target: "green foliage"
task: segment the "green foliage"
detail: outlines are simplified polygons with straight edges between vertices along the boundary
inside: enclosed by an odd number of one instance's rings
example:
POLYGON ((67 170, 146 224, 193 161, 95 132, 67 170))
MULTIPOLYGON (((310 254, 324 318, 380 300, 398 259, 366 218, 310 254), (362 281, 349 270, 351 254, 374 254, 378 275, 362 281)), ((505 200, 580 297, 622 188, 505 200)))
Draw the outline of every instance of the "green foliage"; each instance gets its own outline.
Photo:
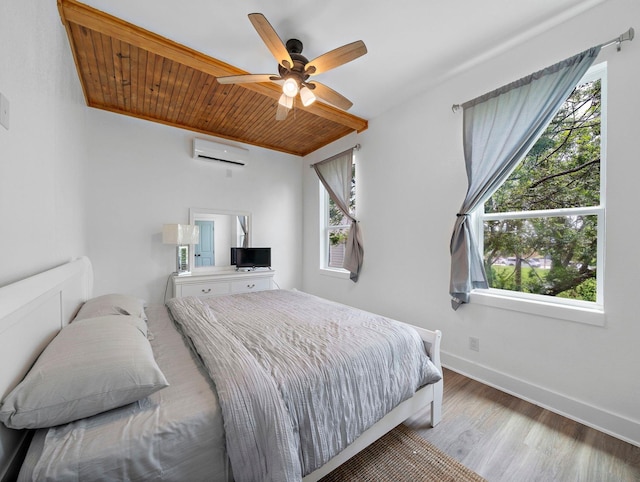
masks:
POLYGON ((348 233, 343 230, 338 230, 340 231, 330 231, 329 236, 330 244, 333 246, 346 243, 347 237, 348 237, 348 233))
MULTIPOLYGON (((527 267, 521 268, 522 272, 522 276, 525 280, 521 290, 516 290, 515 277, 515 267, 494 265, 487 269, 487 277, 493 280, 489 285, 493 288, 514 291, 518 291, 535 294, 545 294, 545 287, 549 283, 553 282, 550 278, 551 270, 540 269, 527 267)), ((597 282, 595 278, 590 278, 570 289, 557 294, 558 297, 575 299, 596 302, 597 282)))
POLYGON ((597 283, 595 279, 591 278, 572 289, 558 294, 558 297, 577 299, 596 302, 597 287, 597 283))
MULTIPOLYGON (((600 81, 594 81, 577 87, 560 109, 541 137, 505 182, 485 204, 485 213, 543 210, 600 205, 600 140, 601 88, 600 81)), ((556 296, 562 296, 595 301, 595 271, 597 248, 597 216, 574 216, 526 218, 485 222, 485 264, 490 287, 556 296), (525 268, 529 259, 546 257, 551 260, 551 269, 546 270, 525 268), (508 274, 492 267, 498 258, 515 258, 515 265, 508 274)))

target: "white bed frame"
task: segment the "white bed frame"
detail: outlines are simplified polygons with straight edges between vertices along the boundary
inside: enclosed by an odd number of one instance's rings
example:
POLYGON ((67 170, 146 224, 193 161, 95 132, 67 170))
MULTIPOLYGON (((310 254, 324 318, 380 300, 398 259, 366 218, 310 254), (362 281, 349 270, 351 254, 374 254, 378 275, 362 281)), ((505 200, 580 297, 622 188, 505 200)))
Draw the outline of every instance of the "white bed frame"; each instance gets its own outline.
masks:
MULTIPOLYGON (((440 422, 442 414, 443 382, 442 378, 438 383, 428 385, 417 391, 413 397, 403 402, 370 428, 364 432, 351 444, 321 467, 303 478, 303 482, 314 482, 320 479, 374 442, 401 423, 430 404, 430 423, 433 428, 440 422)), ((440 358, 440 346, 442 334, 440 330, 431 331, 411 325, 410 326, 418 331, 426 347, 432 361, 442 373, 442 368, 440 358)))
MULTIPOLYGON (((61 329, 72 320, 81 304, 92 296, 93 273, 90 261, 84 257, 79 259, 0 288, 0 400, 12 390, 22 379, 44 348, 61 329)), ((433 427, 440 421, 443 391, 443 380, 422 388, 410 399, 405 401, 365 432, 353 443, 326 464, 303 479, 305 482, 316 481, 340 465, 405 420, 430 404, 430 422, 433 427)), ((21 460, 20 452, 24 447, 28 431, 10 430, 0 423, 0 480, 12 480, 17 474, 21 460)), ((440 355, 441 332, 412 327, 419 332, 435 365, 441 370, 440 355)))

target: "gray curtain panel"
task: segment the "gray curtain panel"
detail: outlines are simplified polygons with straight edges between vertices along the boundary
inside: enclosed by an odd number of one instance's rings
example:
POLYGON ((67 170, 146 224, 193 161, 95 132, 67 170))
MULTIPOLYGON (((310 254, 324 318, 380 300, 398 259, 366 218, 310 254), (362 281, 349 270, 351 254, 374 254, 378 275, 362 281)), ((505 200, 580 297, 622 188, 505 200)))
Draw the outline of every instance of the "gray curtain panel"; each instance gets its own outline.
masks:
POLYGON ((347 238, 343 268, 349 271, 351 280, 357 283, 363 260, 363 245, 357 220, 349 212, 349 203, 351 187, 353 155, 353 149, 350 149, 313 165, 314 170, 333 201, 351 222, 349 233, 347 238))
POLYGON ((248 248, 248 233, 247 220, 246 216, 242 215, 237 216, 240 225, 243 232, 243 248, 248 248))
POLYGON ((468 183, 467 194, 457 216, 450 244, 451 260, 450 292, 454 311, 463 303, 468 303, 471 289, 488 287, 482 256, 476 244, 470 215, 488 199, 502 184, 533 145, 598 55, 601 47, 597 46, 463 104, 464 113, 463 128, 464 153, 468 183))

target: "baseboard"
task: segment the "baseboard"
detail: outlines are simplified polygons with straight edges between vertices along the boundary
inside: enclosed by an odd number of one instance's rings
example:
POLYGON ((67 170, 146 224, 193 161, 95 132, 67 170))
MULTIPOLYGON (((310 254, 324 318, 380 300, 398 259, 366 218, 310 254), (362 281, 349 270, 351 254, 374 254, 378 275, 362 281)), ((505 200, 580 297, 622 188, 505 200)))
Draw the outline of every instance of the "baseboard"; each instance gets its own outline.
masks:
POLYGON ((441 360, 444 367, 487 385, 595 429, 636 446, 640 447, 640 422, 618 415, 581 401, 539 386, 447 352, 441 350, 441 360))

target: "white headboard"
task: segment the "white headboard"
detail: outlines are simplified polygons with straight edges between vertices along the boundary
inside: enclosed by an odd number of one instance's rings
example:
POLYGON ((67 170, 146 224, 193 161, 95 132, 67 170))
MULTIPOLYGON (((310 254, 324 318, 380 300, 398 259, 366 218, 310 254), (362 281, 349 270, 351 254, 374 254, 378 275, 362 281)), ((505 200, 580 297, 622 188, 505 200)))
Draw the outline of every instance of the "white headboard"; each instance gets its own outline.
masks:
MULTIPOLYGON (((92 296, 93 274, 91 264, 88 258, 84 257, 52 269, 0 288, 0 400, 20 382, 42 351, 60 329, 72 320, 81 304, 92 296)), ((27 432, 9 429, 0 423, 0 481, 11 471, 15 470, 14 461, 27 432)))

